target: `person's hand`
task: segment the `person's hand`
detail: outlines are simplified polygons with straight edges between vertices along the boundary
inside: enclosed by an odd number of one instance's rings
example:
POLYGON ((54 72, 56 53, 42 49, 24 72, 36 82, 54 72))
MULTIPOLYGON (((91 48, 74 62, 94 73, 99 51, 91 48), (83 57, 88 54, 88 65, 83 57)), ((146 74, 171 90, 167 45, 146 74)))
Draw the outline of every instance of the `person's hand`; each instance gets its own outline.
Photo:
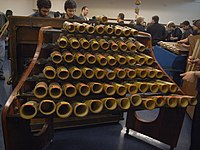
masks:
POLYGON ((194 58, 191 57, 193 56, 189 56, 188 59, 188 64, 190 65, 195 64, 197 66, 195 67, 200 67, 200 59, 198 58, 194 59, 194 58))
POLYGON ((180 45, 186 48, 189 48, 191 46, 184 43, 181 43, 180 45))
POLYGON ((194 71, 188 71, 190 72, 186 72, 182 74, 179 75, 183 77, 182 79, 189 82, 193 82, 191 83, 195 82, 195 81, 197 77, 195 75, 194 71))

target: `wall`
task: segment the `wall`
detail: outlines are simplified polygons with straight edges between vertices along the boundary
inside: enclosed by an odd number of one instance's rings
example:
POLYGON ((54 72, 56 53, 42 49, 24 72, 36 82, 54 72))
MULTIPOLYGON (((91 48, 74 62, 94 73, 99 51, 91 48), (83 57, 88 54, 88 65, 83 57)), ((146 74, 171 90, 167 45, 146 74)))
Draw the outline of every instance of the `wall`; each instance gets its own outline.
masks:
POLYGON ((0 11, 5 13, 7 9, 11 9, 13 11, 14 15, 18 15, 27 16, 31 14, 32 13, 33 13, 32 9, 33 9, 34 4, 33 0, 0 0, 0 11))
MULTIPOLYGON (((140 7, 140 14, 146 18, 145 20, 148 22, 150 21, 152 16, 154 15, 158 15, 160 16, 160 20, 162 23, 166 23, 171 20, 178 24, 184 20, 190 20, 190 21, 197 18, 200 18, 200 0, 146 0, 142 0, 142 4, 140 7)), ((105 16, 116 18, 119 12, 124 12, 126 17, 126 18, 130 19, 135 17, 134 10, 135 7, 134 2, 136 0, 106 0, 108 1, 103 0, 99 1, 100 0, 76 0, 78 8, 76 14, 78 15, 80 14, 80 10, 82 6, 86 5, 90 8, 89 17, 91 17, 97 15, 107 15, 105 16)), ((7 8, 12 9, 16 15, 28 15, 32 13, 32 9, 37 7, 36 6, 36 0, 9 0, 3 1, 5 0, 0 0, 1 5, 0 6, 0 11, 6 12, 5 11, 7 8)), ((65 0, 51 0, 53 6, 51 10, 53 11, 57 11, 64 12, 64 4, 65 0)))

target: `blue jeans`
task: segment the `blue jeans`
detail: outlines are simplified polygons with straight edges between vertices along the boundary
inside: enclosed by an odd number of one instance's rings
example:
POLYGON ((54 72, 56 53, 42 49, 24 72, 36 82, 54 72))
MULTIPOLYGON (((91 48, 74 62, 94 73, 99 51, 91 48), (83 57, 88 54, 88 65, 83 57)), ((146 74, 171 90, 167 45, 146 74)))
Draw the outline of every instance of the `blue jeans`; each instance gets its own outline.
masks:
POLYGON ((3 75, 3 65, 5 57, 5 40, 4 39, 0 39, 0 76, 3 75))

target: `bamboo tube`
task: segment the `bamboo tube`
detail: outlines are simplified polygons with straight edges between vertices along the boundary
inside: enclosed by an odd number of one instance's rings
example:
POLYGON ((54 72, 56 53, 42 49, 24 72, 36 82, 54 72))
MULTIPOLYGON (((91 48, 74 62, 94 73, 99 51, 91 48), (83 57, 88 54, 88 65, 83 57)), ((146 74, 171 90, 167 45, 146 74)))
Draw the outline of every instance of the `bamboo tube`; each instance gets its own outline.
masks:
POLYGON ((138 89, 136 85, 134 84, 126 83, 125 85, 127 89, 127 90, 129 93, 130 94, 136 94, 138 91, 138 89))
POLYGON ((90 93, 90 87, 87 85, 83 83, 78 83, 77 85, 76 83, 76 88, 82 96, 88 96, 90 93))
POLYGON ((117 100, 118 105, 122 110, 126 110, 130 108, 130 100, 127 98, 121 98, 117 100))
POLYGON ((147 92, 149 87, 148 87, 147 83, 143 82, 135 82, 134 84, 136 85, 139 91, 143 93, 147 92))
POLYGON ((167 84, 170 92, 173 93, 175 93, 178 89, 177 85, 174 83, 169 82, 160 80, 156 80, 159 82, 161 82, 167 84))
POLYGON ((99 79, 103 79, 105 77, 106 73, 106 71, 102 69, 98 68, 94 68, 94 73, 96 78, 99 79))
POLYGON ((114 66, 117 62, 115 58, 113 56, 109 55, 105 58, 107 58, 107 61, 110 66, 114 66))
POLYGON ((77 93, 76 87, 70 83, 67 83, 63 85, 62 88, 65 95, 65 96, 70 97, 74 97, 77 93))
POLYGON ((87 33, 92 34, 95 32, 94 26, 90 25, 86 23, 83 23, 84 27, 85 25, 85 31, 86 29, 87 33))
POLYGON ((105 74, 107 79, 112 80, 114 80, 116 76, 116 74, 113 70, 107 69, 106 70, 106 74, 105 74))
POLYGON ((105 98, 103 99, 102 100, 102 101, 104 105, 104 106, 106 109, 111 111, 116 109, 117 105, 116 99, 114 98, 105 98))
POLYGON ((67 118, 72 114, 73 110, 73 109, 70 103, 63 101, 59 102, 56 104, 56 113, 58 117, 63 118, 67 118))
POLYGON ((155 96, 157 97, 152 97, 152 98, 155 102, 157 107, 163 107, 166 103, 166 99, 162 96, 155 96))
POLYGON ((107 64, 107 60, 103 55, 99 54, 95 54, 95 56, 97 60, 98 63, 102 66, 108 65, 107 64))
POLYGON ((131 52, 136 52, 137 48, 135 44, 133 42, 129 41, 126 42, 126 43, 128 50, 133 51, 131 52))
POLYGON ((108 18, 105 16, 98 16, 95 18, 99 21, 101 22, 99 23, 107 23, 108 22, 108 18))
POLYGON ((197 104, 197 100, 196 97, 192 96, 186 96, 184 97, 188 97, 189 101, 189 104, 193 106, 195 106, 197 104))
POLYGON ((144 98, 143 97, 142 102, 145 108, 149 110, 153 110, 156 106, 156 105, 155 101, 149 98, 144 98))
POLYGON ((70 32, 74 32, 75 31, 75 27, 73 23, 66 21, 63 23, 63 28, 70 32))
POLYGON ((130 56, 126 56, 126 60, 129 65, 133 66, 137 63, 136 62, 135 58, 134 58, 130 56))
POLYGON ((182 96, 176 96, 176 97, 178 101, 178 106, 185 108, 186 107, 189 105, 189 98, 182 96))
POLYGON ((113 28, 108 25, 104 27, 105 32, 110 35, 113 34, 114 30, 113 28))
POLYGON ((102 101, 98 100, 89 100, 85 102, 89 109, 92 113, 100 113, 103 109, 103 105, 102 101))
POLYGON ((136 30, 131 28, 131 32, 132 36, 135 36, 139 34, 140 33, 136 30))
POLYGON ((63 66, 59 66, 61 67, 58 67, 56 71, 57 71, 57 75, 59 79, 64 80, 68 79, 69 75, 69 71, 67 70, 68 69, 63 66))
POLYGON ((132 95, 129 97, 129 99, 130 101, 133 106, 136 107, 140 105, 141 105, 142 101, 142 99, 140 95, 136 94, 132 95))
POLYGON ((79 42, 75 37, 71 37, 69 40, 69 42, 70 46, 74 49, 78 49, 80 47, 80 43, 79 42))
POLYGON ((135 78, 137 74, 136 74, 135 70, 128 68, 125 69, 125 70, 128 77, 131 79, 135 78))
POLYGON ((163 76, 164 75, 162 71, 157 69, 155 69, 156 73, 156 78, 157 78, 161 79, 163 76))
POLYGON ((78 68, 74 66, 75 67, 71 67, 69 70, 70 74, 73 79, 77 79, 81 78, 82 74, 82 71, 78 68))
POLYGON ((83 73, 86 78, 90 79, 94 77, 94 71, 91 69, 86 67, 85 66, 82 70, 83 73))
POLYGON ((116 36, 120 36, 122 33, 122 31, 120 27, 119 26, 115 26, 114 29, 114 33, 116 36))
POLYGON ((157 93, 159 89, 159 87, 156 83, 152 83, 148 82, 147 85, 149 86, 149 90, 153 93, 157 93))
POLYGON ((117 94, 121 96, 123 96, 127 93, 127 89, 126 86, 116 83, 113 83, 113 85, 117 94))
POLYGON ((125 42, 118 40, 116 40, 116 44, 117 43, 120 50, 123 51, 127 51, 128 48, 125 42))
POLYGON ((152 79, 153 78, 157 77, 156 76, 156 71, 153 69, 146 69, 147 71, 147 76, 152 79))
POLYGON ((158 83, 159 89, 162 93, 167 93, 169 90, 169 88, 167 84, 165 83, 160 82, 156 82, 157 85, 158 83))
POLYGON ((48 91, 48 87, 46 83, 44 82, 41 82, 37 83, 34 89, 34 93, 35 97, 39 98, 43 98, 47 95, 48 91))
POLYGON ((84 38, 80 38, 79 42, 82 48, 85 49, 89 49, 90 45, 89 41, 84 38))
POLYGON ((171 108, 175 108, 178 104, 177 99, 175 97, 170 96, 166 97, 166 99, 167 105, 171 108))
POLYGON ((107 95, 111 96, 115 94, 115 89, 113 85, 107 84, 103 84, 103 87, 104 91, 106 94, 107 95))
POLYGON ((84 33, 85 31, 86 30, 84 25, 80 23, 76 22, 73 22, 74 25, 76 29, 79 33, 84 33))
POLYGON ((135 55, 135 59, 139 64, 143 65, 145 62, 145 58, 143 56, 139 55, 135 55))
POLYGON ((87 53, 85 54, 86 60, 89 64, 94 64, 96 61, 96 57, 93 55, 89 53, 87 53))
POLYGON ((136 68, 135 71, 138 77, 142 78, 146 78, 148 73, 147 74, 147 70, 139 68, 136 68))
POLYGON ((145 45, 144 45, 137 41, 135 41, 135 45, 136 45, 138 51, 141 52, 145 51, 146 48, 145 45))
POLYGON ((62 62, 62 56, 60 52, 59 51, 55 51, 51 53, 51 59, 54 63, 58 64, 62 62))
POLYGON ((118 49, 118 44, 116 44, 113 40, 109 40, 108 42, 110 46, 112 51, 117 51, 118 49))
POLYGON ((143 56, 147 65, 152 65, 154 63, 154 59, 152 57, 145 54, 141 54, 139 55, 143 56))
POLYGON ((114 71, 118 78, 120 79, 124 79, 126 77, 126 73, 125 69, 117 68, 115 68, 114 71))
POLYGON ((115 57, 117 61, 120 65, 122 65, 126 64, 126 58, 124 56, 116 54, 115 57))
POLYGON ((74 55, 68 51, 64 51, 62 54, 62 56, 64 60, 66 63, 70 63, 74 61, 74 55))
POLYGON ((54 113, 56 109, 56 103, 55 105, 54 101, 50 100, 44 100, 40 102, 39 105, 38 109, 42 114, 46 115, 50 115, 54 113))
POLYGON ((57 43, 60 48, 66 48, 68 44, 68 40, 67 37, 63 36, 61 37, 57 40, 57 43))
POLYGON ((97 94, 101 93, 103 90, 103 85, 100 83, 94 82, 90 82, 89 84, 90 90, 93 92, 91 93, 97 94))
POLYGON ((44 76, 48 79, 54 79, 56 76, 56 71, 54 67, 50 66, 46 66, 43 70, 43 72, 44 76))
POLYGON ((91 49, 94 51, 98 50, 100 47, 99 43, 95 40, 97 39, 92 39, 88 42, 90 42, 91 49))
POLYGON ((85 55, 81 54, 83 53, 77 52, 75 55, 75 59, 77 62, 77 63, 81 65, 85 63, 86 62, 86 58, 85 55))
POLYGON ((104 32, 104 25, 97 25, 94 27, 96 32, 99 34, 103 34, 104 32))
POLYGON ((19 112, 20 116, 24 119, 30 119, 34 118, 37 114, 37 110, 38 106, 37 102, 33 101, 29 101, 27 102, 21 106, 19 112))
POLYGON ((98 40, 99 43, 101 48, 104 50, 108 50, 110 46, 108 42, 104 39, 102 39, 98 40))
POLYGON ((49 86, 49 94, 51 97, 56 99, 61 97, 62 95, 62 89, 60 85, 58 83, 54 82, 55 83, 51 83, 49 86))
POLYGON ((73 104, 75 105, 73 106, 74 108, 74 112, 75 116, 80 117, 84 117, 88 114, 89 110, 87 105, 84 103, 77 102, 73 104))

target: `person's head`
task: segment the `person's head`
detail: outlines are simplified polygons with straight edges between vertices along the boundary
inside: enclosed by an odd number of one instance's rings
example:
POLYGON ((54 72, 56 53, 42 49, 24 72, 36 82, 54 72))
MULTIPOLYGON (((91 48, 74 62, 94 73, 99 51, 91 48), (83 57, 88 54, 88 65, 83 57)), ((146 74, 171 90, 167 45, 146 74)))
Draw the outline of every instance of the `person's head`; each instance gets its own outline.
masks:
POLYGON ((81 12, 83 16, 87 16, 89 11, 88 7, 87 6, 83 6, 85 7, 82 7, 81 12))
POLYGON ((8 17, 13 15, 13 14, 12 10, 6 10, 6 15, 7 19, 8 17))
POLYGON ((136 24, 139 25, 143 25, 144 23, 144 18, 140 16, 140 18, 139 16, 136 20, 136 24))
POLYGON ((61 15, 59 11, 55 12, 54 13, 54 18, 60 18, 60 14, 61 15))
POLYGON ((51 1, 49 0, 37 0, 37 4, 38 10, 41 16, 43 17, 47 17, 49 14, 51 7, 51 1))
POLYGON ((123 13, 119 13, 119 14, 117 18, 117 22, 123 21, 125 16, 123 13))
POLYGON ((153 16, 152 19, 152 23, 158 23, 159 21, 159 17, 157 16, 153 16))
POLYGON ((73 0, 66 0, 64 6, 64 7, 66 14, 69 18, 73 18, 75 14, 77 5, 76 6, 76 2, 73 0))
POLYGON ((171 22, 167 24, 167 27, 168 31, 174 31, 176 27, 176 25, 172 22, 171 22))
POLYGON ((183 30, 188 30, 190 27, 190 22, 189 21, 185 21, 181 23, 181 28, 182 26, 183 30))
POLYGON ((196 30, 200 30, 200 18, 199 20, 195 20, 193 23, 193 30, 198 31, 196 30))

